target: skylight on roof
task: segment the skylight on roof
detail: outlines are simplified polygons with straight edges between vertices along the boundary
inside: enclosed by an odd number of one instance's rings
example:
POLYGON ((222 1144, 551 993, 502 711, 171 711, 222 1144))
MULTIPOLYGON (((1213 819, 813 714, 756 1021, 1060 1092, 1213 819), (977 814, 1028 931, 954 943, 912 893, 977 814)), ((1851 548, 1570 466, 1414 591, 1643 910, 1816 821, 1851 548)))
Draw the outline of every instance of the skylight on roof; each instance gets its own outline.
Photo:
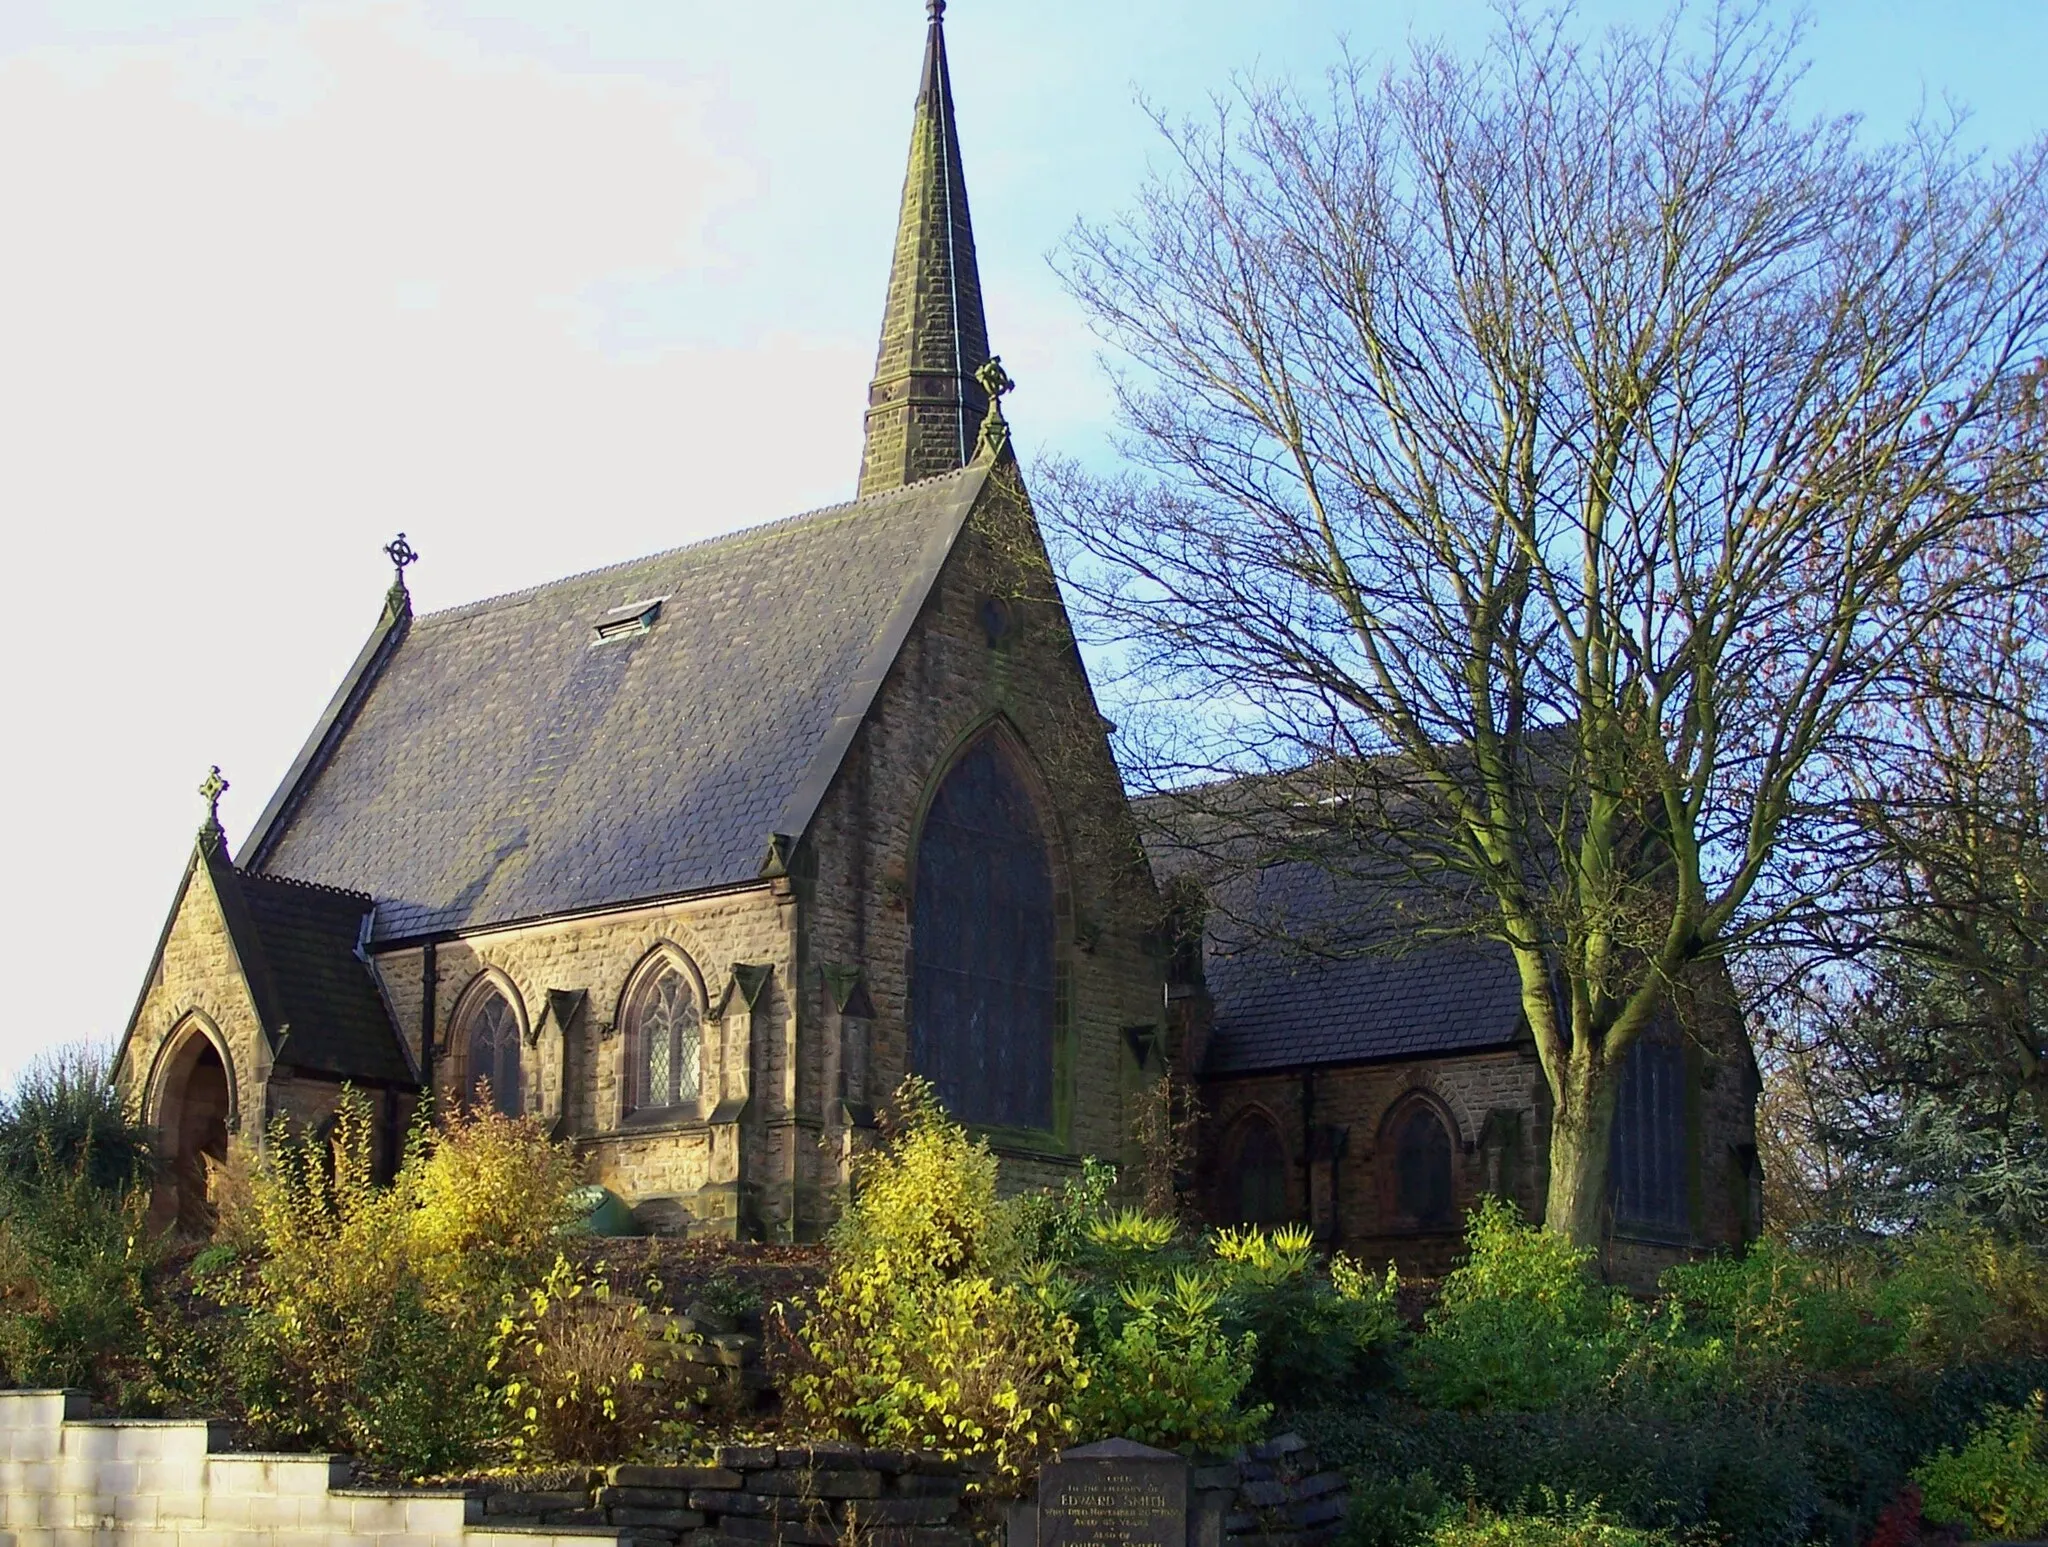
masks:
POLYGON ((666 596, 626 604, 609 610, 595 623, 594 638, 598 643, 648 633, 658 619, 666 596))

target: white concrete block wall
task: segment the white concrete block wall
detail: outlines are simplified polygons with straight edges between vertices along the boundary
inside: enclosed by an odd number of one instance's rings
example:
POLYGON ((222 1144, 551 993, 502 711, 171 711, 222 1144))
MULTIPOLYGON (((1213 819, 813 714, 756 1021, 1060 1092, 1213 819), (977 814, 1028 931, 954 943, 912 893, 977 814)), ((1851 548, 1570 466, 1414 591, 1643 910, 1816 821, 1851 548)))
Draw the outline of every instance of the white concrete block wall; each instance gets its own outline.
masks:
POLYGON ((337 1456, 222 1454, 223 1427, 204 1421, 92 1420, 82 1394, 58 1391, 0 1391, 0 1547, 583 1547, 619 1541, 617 1530, 528 1530, 478 1526, 478 1505, 458 1491, 356 1489, 347 1487, 349 1464, 337 1456))

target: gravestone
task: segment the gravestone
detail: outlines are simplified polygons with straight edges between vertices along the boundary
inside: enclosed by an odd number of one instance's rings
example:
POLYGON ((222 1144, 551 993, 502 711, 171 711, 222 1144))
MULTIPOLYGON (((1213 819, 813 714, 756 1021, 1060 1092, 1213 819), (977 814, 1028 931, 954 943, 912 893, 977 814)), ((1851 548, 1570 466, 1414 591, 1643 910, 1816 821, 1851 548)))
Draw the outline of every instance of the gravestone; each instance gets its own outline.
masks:
POLYGON ((1181 1456, 1121 1438, 1068 1449, 1041 1471, 1037 1490, 1036 1547, 1188 1547, 1188 1465, 1181 1456))

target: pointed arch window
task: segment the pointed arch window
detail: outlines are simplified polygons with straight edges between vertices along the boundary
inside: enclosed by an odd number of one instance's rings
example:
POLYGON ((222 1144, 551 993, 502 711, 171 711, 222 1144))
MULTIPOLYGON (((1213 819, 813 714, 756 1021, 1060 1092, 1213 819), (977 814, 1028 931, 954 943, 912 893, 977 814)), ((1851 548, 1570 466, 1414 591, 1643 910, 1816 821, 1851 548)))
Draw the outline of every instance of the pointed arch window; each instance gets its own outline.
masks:
POLYGON ((1287 1218, 1287 1159, 1277 1128, 1269 1118, 1258 1114, 1243 1121, 1234 1155, 1235 1212, 1239 1223, 1263 1226, 1282 1224, 1287 1218))
POLYGON ((671 1112, 696 1106, 701 1091, 702 1009, 695 982, 677 961, 664 954, 647 970, 635 988, 626 1015, 627 1048, 630 1061, 630 1108, 634 1113, 671 1112))
POLYGON ((1047 1130, 1053 1126, 1056 916, 1053 871, 1045 828, 1021 773, 995 736, 983 736, 949 770, 932 800, 917 846, 913 899, 910 1051, 913 1071, 930 1080, 947 1109, 964 1122, 1047 1130))
POLYGON ((1690 1182, 1685 1053, 1682 1046, 1660 1041, 1638 1040, 1625 1055, 1610 1142, 1610 1187, 1616 1225, 1625 1230, 1657 1236, 1683 1237, 1690 1224, 1690 1182))
POLYGON ((1389 1223, 1398 1230, 1433 1231, 1454 1228, 1457 1222, 1453 1169, 1453 1145, 1450 1131, 1435 1105, 1421 1098, 1409 1098, 1391 1114, 1380 1151, 1392 1163, 1387 1167, 1389 1223))
POLYGON ((502 989, 489 984, 474 996, 464 1015, 464 1098, 472 1107, 489 1107, 509 1117, 521 1116, 523 1108, 520 1053, 521 1035, 518 1015, 502 989))

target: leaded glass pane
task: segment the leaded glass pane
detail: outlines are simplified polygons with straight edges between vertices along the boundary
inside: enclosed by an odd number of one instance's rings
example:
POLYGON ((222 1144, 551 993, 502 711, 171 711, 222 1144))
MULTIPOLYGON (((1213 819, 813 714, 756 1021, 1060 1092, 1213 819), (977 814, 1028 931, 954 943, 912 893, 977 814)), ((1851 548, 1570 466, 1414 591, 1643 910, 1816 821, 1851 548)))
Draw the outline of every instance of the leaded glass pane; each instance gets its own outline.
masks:
POLYGON ((1264 1226, 1282 1223, 1286 1217, 1286 1159, 1277 1133, 1269 1122, 1255 1119, 1247 1125, 1237 1154, 1239 1222, 1264 1226))
POLYGON ((1049 1129, 1052 1125, 1056 918, 1050 857, 1034 803, 1006 757, 985 737, 954 765, 935 794, 917 849, 912 938, 911 1055, 913 1070, 930 1080, 947 1109, 965 1122, 1049 1129))
POLYGON ((521 1115, 520 1037, 516 1014, 503 994, 492 988, 479 999, 469 1019, 467 1050, 470 1103, 480 1106, 487 1104, 509 1117, 521 1115))
POLYGON ((1399 1118, 1395 1131, 1396 1211, 1402 1224, 1419 1229, 1442 1229, 1454 1224, 1454 1208, 1451 1143, 1448 1131, 1436 1111, 1418 1102, 1399 1118))
POLYGON ((701 1025, 696 995, 686 975, 673 965, 665 965, 648 980, 634 1003, 631 1037, 638 1061, 635 1106, 650 1109, 670 1108, 696 1103, 700 1089, 701 1025))
POLYGON ((1691 1224, 1687 1163, 1684 1050, 1678 1045, 1638 1040, 1624 1060, 1610 1149, 1610 1177, 1616 1223, 1667 1233, 1683 1233, 1691 1224))

